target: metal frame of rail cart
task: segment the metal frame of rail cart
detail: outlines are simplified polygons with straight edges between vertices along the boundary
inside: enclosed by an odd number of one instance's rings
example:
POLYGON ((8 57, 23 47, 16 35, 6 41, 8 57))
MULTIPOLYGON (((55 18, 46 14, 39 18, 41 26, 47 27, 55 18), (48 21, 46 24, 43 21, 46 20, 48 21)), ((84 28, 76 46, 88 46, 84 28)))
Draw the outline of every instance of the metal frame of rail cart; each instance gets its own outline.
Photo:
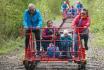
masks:
MULTIPOLYGON (((85 49, 82 44, 81 41, 80 34, 78 30, 78 48, 79 48, 77 52, 78 55, 76 58, 74 55, 76 52, 74 50, 74 43, 72 39, 72 44, 73 42, 71 50, 67 51, 67 53, 71 53, 72 58, 67 58, 63 59, 54 57, 51 58, 46 55, 46 53, 44 56, 44 52, 42 49, 40 52, 40 56, 34 55, 36 54, 35 43, 34 37, 32 33, 32 29, 34 28, 30 28, 31 32, 29 34, 30 37, 29 42, 28 50, 25 49, 25 58, 23 62, 24 66, 25 66, 26 70, 34 70, 38 63, 39 62, 49 62, 47 63, 52 62, 73 62, 78 64, 78 69, 80 70, 85 69, 86 62, 86 58, 85 49)), ((73 35, 74 31, 70 32, 69 32, 72 36, 73 39, 73 35)), ((53 53, 58 52, 64 52, 62 51, 56 51, 53 53)), ((53 40, 55 44, 55 42, 57 40, 53 40)), ((60 28, 63 29, 67 29, 65 28, 60 28)), ((46 28, 42 28, 40 29, 44 29, 46 28)), ((42 40, 41 41, 42 43, 42 40)))

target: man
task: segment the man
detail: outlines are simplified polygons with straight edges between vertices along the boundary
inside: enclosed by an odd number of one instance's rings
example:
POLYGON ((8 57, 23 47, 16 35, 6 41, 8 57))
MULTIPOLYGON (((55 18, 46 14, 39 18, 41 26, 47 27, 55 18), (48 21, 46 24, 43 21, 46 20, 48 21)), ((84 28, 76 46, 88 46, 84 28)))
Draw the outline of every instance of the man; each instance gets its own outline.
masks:
POLYGON ((27 49, 29 46, 29 41, 30 37, 29 34, 31 31, 30 29, 32 28, 32 32, 36 35, 35 36, 36 40, 39 40, 37 41, 36 42, 37 56, 39 53, 38 53, 40 50, 40 40, 39 42, 40 38, 40 33, 42 25, 42 17, 39 11, 40 10, 37 10, 34 4, 30 3, 28 6, 28 9, 24 12, 23 25, 25 29, 26 33, 25 46, 27 49))
POLYGON ((78 51, 78 31, 80 34, 81 39, 84 39, 84 45, 86 50, 88 50, 88 44, 87 46, 88 41, 89 33, 90 19, 88 14, 88 10, 84 9, 82 9, 80 14, 76 16, 74 20, 72 21, 72 25, 71 26, 74 30, 74 40, 75 44, 74 45, 75 51, 78 51))

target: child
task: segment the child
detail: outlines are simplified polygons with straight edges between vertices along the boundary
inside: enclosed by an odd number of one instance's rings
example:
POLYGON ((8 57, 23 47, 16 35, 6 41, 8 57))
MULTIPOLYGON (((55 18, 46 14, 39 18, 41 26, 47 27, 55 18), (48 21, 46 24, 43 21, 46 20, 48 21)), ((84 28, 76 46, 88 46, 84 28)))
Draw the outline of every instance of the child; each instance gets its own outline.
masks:
POLYGON ((52 57, 50 58, 54 57, 58 58, 60 54, 59 49, 59 47, 57 47, 52 43, 50 43, 48 48, 47 49, 47 53, 48 57, 52 57))
POLYGON ((70 48, 72 44, 72 39, 70 35, 69 35, 67 30, 64 30, 64 32, 60 39, 61 43, 62 55, 63 58, 68 58, 66 57, 70 58, 71 56, 70 52, 70 48))

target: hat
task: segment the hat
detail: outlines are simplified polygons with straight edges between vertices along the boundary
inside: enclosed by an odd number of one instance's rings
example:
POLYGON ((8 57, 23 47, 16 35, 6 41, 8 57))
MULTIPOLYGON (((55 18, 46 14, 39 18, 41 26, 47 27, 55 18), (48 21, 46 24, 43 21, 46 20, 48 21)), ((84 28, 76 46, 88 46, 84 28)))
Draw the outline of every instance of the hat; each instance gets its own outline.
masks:
POLYGON ((68 34, 68 30, 64 30, 63 34, 68 34))

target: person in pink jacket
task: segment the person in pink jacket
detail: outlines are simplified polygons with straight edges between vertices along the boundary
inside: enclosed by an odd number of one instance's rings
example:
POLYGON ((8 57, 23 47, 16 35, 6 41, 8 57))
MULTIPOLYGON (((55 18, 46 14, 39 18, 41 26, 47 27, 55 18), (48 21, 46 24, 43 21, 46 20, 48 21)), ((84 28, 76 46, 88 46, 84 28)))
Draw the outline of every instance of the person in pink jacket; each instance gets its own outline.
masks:
POLYGON ((88 44, 87 46, 89 34, 90 18, 88 14, 88 10, 84 9, 82 9, 80 14, 76 16, 72 22, 71 27, 74 31, 74 43, 75 41, 74 46, 74 50, 77 51, 78 51, 78 32, 82 34, 80 34, 81 40, 84 39, 84 45, 86 50, 88 50, 88 44))

